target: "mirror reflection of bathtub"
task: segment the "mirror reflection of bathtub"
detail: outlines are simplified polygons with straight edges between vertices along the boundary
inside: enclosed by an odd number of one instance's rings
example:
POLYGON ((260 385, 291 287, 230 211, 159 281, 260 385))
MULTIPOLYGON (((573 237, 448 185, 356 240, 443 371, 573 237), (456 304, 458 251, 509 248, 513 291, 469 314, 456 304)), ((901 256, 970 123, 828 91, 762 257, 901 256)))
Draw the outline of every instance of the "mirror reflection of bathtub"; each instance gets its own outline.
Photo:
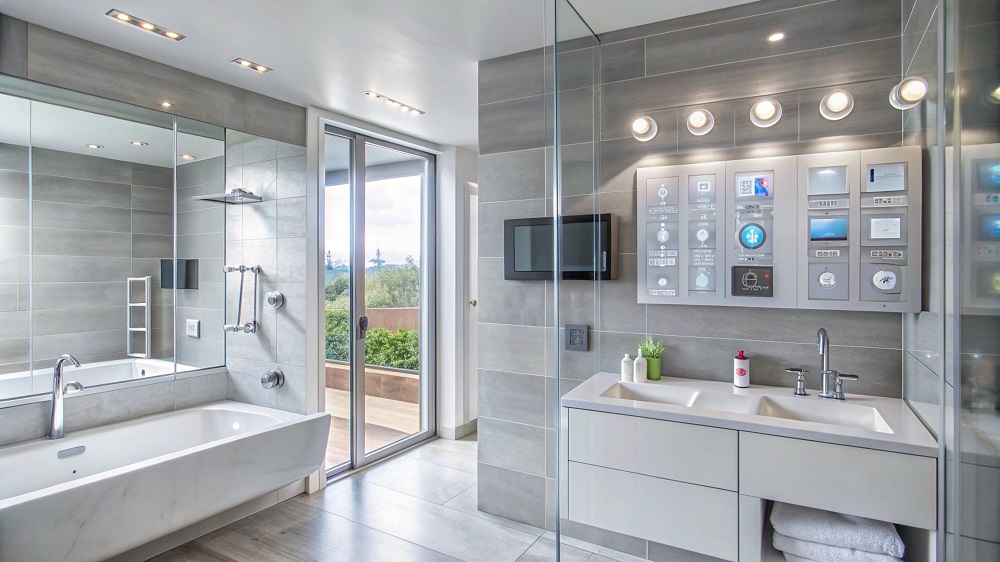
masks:
MULTIPOLYGON (((174 374, 174 362, 167 360, 130 358, 126 359, 81 364, 81 367, 65 366, 64 371, 66 382, 78 382, 86 389, 111 383, 142 379, 174 374)), ((0 375, 0 400, 4 400, 31 395, 51 393, 53 375, 52 366, 31 370, 0 375)), ((178 363, 175 368, 178 373, 194 370, 198 368, 178 363)))

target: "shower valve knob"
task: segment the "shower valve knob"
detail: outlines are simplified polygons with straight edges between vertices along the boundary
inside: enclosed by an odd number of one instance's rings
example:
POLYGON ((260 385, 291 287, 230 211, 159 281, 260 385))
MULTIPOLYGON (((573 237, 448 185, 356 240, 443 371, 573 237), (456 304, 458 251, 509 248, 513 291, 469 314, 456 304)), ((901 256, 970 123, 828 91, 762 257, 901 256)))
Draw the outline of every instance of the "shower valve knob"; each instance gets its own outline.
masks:
POLYGON ((262 387, 266 389, 279 388, 283 386, 285 378, 281 370, 272 370, 264 374, 261 378, 262 387))
POLYGON ((275 309, 279 309, 283 306, 284 302, 284 297, 282 293, 278 291, 275 291, 266 293, 265 298, 267 305, 275 309))

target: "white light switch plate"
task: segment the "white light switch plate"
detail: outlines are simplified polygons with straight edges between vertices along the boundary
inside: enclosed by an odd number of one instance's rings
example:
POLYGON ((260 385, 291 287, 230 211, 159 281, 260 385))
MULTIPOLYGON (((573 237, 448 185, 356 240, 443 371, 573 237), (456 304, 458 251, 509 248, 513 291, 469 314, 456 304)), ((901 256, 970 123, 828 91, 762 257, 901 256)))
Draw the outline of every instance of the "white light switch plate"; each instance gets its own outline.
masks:
POLYGON ((192 319, 187 319, 186 324, 186 335, 189 337, 200 338, 200 321, 192 319))

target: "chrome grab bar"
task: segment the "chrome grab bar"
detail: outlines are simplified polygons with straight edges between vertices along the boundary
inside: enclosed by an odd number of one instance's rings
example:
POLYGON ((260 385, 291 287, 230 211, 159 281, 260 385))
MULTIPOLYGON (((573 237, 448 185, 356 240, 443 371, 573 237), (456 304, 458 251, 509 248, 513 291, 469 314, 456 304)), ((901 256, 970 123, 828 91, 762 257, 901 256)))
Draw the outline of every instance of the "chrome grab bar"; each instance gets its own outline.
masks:
POLYGON ((240 281, 236 324, 228 324, 224 326, 224 331, 237 333, 241 331, 245 333, 257 333, 259 330, 259 324, 256 319, 257 315, 257 306, 259 286, 258 282, 259 274, 261 270, 260 266, 230 265, 225 265, 223 269, 225 273, 240 272, 240 281), (245 274, 248 270, 254 275, 254 292, 253 315, 252 319, 242 324, 242 305, 244 288, 245 274))

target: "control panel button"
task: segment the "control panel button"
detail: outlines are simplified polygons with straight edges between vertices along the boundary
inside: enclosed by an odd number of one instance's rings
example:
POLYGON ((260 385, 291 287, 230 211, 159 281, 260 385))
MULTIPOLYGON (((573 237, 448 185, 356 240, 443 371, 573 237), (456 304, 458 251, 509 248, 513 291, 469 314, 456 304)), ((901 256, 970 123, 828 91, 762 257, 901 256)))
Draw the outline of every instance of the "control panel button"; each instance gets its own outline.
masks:
POLYGON ((818 280, 820 286, 827 289, 831 289, 835 287, 837 283, 837 279, 836 275, 831 272, 827 271, 819 275, 818 280))
POLYGON ((695 286, 701 289, 708 287, 710 281, 707 275, 701 273, 696 276, 695 282, 695 286))
POLYGON ((889 291, 895 288, 897 283, 897 277, 894 272, 885 270, 879 270, 873 275, 872 280, 873 285, 877 288, 884 291, 889 291))
POLYGON ((762 247, 766 239, 766 234, 764 230, 760 225, 754 224, 747 224, 741 228, 739 235, 740 242, 746 249, 756 249, 762 247))
POLYGON ((662 287, 666 287, 669 283, 669 280, 665 277, 658 277, 657 282, 658 286, 662 287))
POLYGON ((657 240, 661 243, 667 243, 670 239, 670 234, 665 228, 661 228, 656 235, 657 240))
POLYGON ((760 297, 773 297, 773 267, 758 267, 734 266, 732 269, 732 296, 760 297))

